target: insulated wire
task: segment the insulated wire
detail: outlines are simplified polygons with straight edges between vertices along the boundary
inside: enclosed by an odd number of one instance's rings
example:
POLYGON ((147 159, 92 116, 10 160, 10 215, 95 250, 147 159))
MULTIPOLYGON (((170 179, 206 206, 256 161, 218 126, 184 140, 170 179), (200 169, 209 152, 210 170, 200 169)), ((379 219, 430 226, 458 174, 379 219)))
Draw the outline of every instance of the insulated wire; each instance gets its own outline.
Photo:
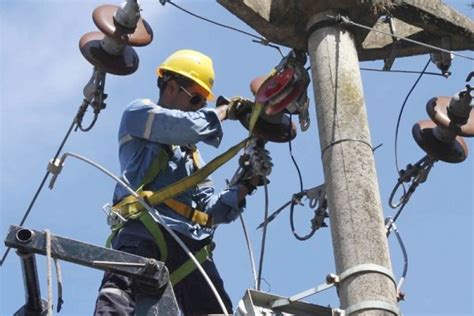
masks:
MULTIPOLYGON (((422 73, 418 71, 402 70, 388 70, 369 68, 365 68, 361 67, 358 69, 365 71, 383 72, 402 73, 415 74, 419 74, 422 73)), ((432 75, 446 77, 446 76, 440 73, 430 72, 425 72, 422 74, 427 75, 432 75)))
POLYGON ((399 281, 397 286, 397 290, 399 293, 401 289, 406 278, 407 273, 408 269, 408 255, 405 247, 397 228, 396 228, 395 224, 392 224, 394 232, 401 248, 404 258, 404 266, 402 274, 402 276, 399 281))
POLYGON ((261 245, 260 254, 259 267, 258 271, 257 284, 256 290, 260 292, 262 276, 263 265, 263 261, 264 257, 266 240, 267 226, 268 209, 269 199, 267 181, 266 177, 263 178, 264 185, 265 197, 265 199, 264 224, 263 228, 261 245))
POLYGON ((232 30, 249 36, 259 40, 265 40, 265 39, 261 37, 251 33, 223 24, 209 19, 194 13, 176 4, 170 0, 166 0, 166 2, 181 10, 186 13, 195 17, 203 20, 212 24, 232 30))
MULTIPOLYGON (((348 18, 346 17, 342 17, 342 24, 348 24, 356 26, 365 29, 384 34, 393 37, 398 38, 396 39, 401 40, 409 42, 422 46, 436 50, 442 52, 451 54, 459 57, 462 58, 470 60, 474 60, 474 58, 445 49, 418 41, 403 37, 394 33, 390 33, 383 31, 361 24, 352 21, 348 18)), ((335 19, 337 18, 335 17, 331 17, 335 19)))
POLYGON ((239 215, 239 216, 242 226, 246 242, 247 248, 249 253, 249 257, 251 265, 252 272, 254 281, 254 288, 257 289, 258 285, 258 281, 256 269, 255 260, 253 252, 253 248, 250 239, 248 235, 248 231, 247 231, 244 219, 242 214, 239 215))
POLYGON ((400 234, 395 224, 395 220, 392 218, 387 218, 385 222, 389 222, 389 226, 387 228, 387 237, 390 232, 390 231, 394 231, 395 234, 398 242, 402 251, 402 252, 404 259, 404 267, 402 273, 402 275, 397 285, 397 291, 400 292, 401 288, 402 287, 407 275, 408 267, 408 254, 400 234))
MULTIPOLYGON (((36 201, 36 200, 40 193, 50 173, 51 172, 47 171, 43 178, 26 211, 21 221, 20 222, 19 226, 22 226, 25 222, 31 211, 36 201)), ((53 159, 53 162, 57 159, 72 131, 76 122, 76 117, 75 117, 69 128, 58 149, 53 159)), ((9 247, 8 246, 0 262, 0 267, 1 267, 6 259, 11 248, 9 247)))
MULTIPOLYGON (((293 197, 291 202, 290 213, 290 225, 292 232, 296 239, 301 240, 299 241, 304 241, 312 237, 316 231, 316 229, 312 228, 312 231, 307 235, 303 237, 299 236, 296 232, 296 230, 294 224, 294 206, 296 202, 295 201, 294 197, 293 197)), ((289 142, 289 150, 291 158, 297 171, 299 177, 300 187, 300 192, 304 191, 303 181, 301 173, 298 165, 293 155, 292 150, 292 146, 291 139, 290 137, 288 144, 289 142)), ((290 112, 290 130, 289 134, 291 132, 292 120, 292 115, 290 112)))
POLYGON ((392 223, 394 224, 400 215, 404 208, 407 204, 408 201, 404 201, 394 217, 393 216, 393 220, 391 220, 391 224, 388 226, 387 237, 388 237, 391 231, 392 223))
POLYGON ((217 290, 207 274, 204 270, 202 266, 197 260, 196 258, 189 249, 184 243, 176 234, 173 230, 169 228, 161 215, 153 208, 140 196, 134 191, 125 183, 119 178, 105 168, 89 159, 77 154, 68 152, 64 153, 61 159, 61 165, 63 164, 66 157, 71 156, 83 161, 95 167, 110 177, 127 190, 130 194, 134 196, 141 205, 146 208, 146 209, 154 219, 158 220, 159 222, 165 229, 181 247, 186 253, 194 263, 208 284, 216 298, 222 310, 225 315, 229 315, 223 302, 217 290))
MULTIPOLYGON (((400 170, 398 162, 398 135, 401 118, 408 99, 422 77, 425 71, 428 67, 430 63, 430 59, 428 59, 428 60, 422 71, 409 91, 403 103, 398 116, 396 127, 394 144, 395 154, 395 162, 397 173, 398 175, 400 171, 400 170)), ((405 191, 405 188, 403 184, 403 188, 405 191)))
POLYGON ((298 174, 300 187, 300 189, 301 193, 304 189, 303 181, 299 166, 298 165, 293 155, 292 148, 291 135, 292 119, 292 115, 290 112, 290 117, 289 115, 290 121, 288 134, 289 136, 289 142, 288 140, 289 148, 289 152, 294 165, 296 169, 298 174))
POLYGON ((232 30, 236 32, 241 33, 253 38, 257 39, 258 40, 254 42, 277 49, 282 57, 284 56, 279 46, 271 44, 270 44, 268 40, 262 37, 242 30, 237 28, 220 23, 204 17, 190 11, 176 4, 170 0, 165 0, 164 3, 169 3, 180 10, 181 10, 186 13, 197 18, 218 26, 232 30))

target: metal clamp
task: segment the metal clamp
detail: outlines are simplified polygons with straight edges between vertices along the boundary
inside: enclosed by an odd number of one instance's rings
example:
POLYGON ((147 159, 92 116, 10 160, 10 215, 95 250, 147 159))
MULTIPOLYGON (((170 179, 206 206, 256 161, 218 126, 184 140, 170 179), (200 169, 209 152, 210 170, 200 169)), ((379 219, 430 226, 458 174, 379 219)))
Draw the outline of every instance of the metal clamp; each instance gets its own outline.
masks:
POLYGON ((107 217, 107 224, 112 228, 116 226, 121 225, 128 221, 127 219, 122 216, 117 212, 113 211, 112 206, 110 203, 106 203, 108 204, 103 205, 102 209, 106 215, 107 217))
MULTIPOLYGON (((287 298, 284 298, 273 301, 269 306, 273 308, 279 307, 291 304, 291 303, 326 290, 334 286, 336 286, 343 281, 353 275, 363 272, 374 272, 382 274, 390 278, 396 287, 397 285, 394 277, 390 270, 382 266, 375 264, 361 264, 348 269, 341 273, 340 275, 330 274, 326 277, 326 283, 321 284, 313 288, 304 291, 287 298)), ((358 308, 358 304, 357 304, 350 308, 358 308)), ((369 302, 379 302, 377 301, 366 301, 369 302)), ((369 308, 373 308, 372 304, 369 308)), ((389 311, 393 311, 390 308, 389 311)), ((354 310, 350 312, 357 311, 354 310)))
POLYGON ((354 275, 359 273, 366 272, 373 272, 382 274, 386 276, 394 283, 396 289, 397 283, 391 271, 385 267, 375 264, 367 263, 369 264, 361 264, 350 268, 346 270, 339 275, 332 274, 328 275, 328 283, 332 282, 337 284, 354 275))
POLYGON ((375 309, 387 311, 392 313, 396 315, 401 315, 400 308, 396 305, 388 302, 382 301, 373 300, 370 300, 366 301, 360 302, 350 306, 344 310, 340 313, 341 316, 350 315, 353 313, 365 310, 375 309))
POLYGON ((313 295, 328 289, 336 285, 334 283, 330 284, 326 282, 315 287, 304 291, 287 298, 280 299, 273 301, 270 305, 271 308, 281 307, 287 305, 291 304, 293 302, 298 301, 309 296, 313 295))
POLYGON ((408 164, 406 168, 399 171, 399 177, 395 186, 390 196, 389 201, 389 206, 395 209, 407 203, 419 184, 424 183, 427 179, 430 171, 436 161, 436 160, 427 155, 414 164, 408 164), (408 191, 404 191, 404 193, 397 203, 395 205, 393 202, 394 197, 400 186, 411 181, 411 184, 408 191))

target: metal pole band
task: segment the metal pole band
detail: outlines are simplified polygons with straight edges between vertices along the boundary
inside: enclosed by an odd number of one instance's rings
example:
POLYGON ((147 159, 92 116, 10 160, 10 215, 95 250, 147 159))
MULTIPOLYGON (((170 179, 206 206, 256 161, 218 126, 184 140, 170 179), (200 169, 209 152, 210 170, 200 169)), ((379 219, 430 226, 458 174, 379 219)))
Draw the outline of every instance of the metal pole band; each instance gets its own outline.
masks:
POLYGON ((316 31, 322 28, 327 27, 333 27, 337 26, 345 28, 347 28, 347 26, 342 24, 343 21, 341 17, 348 14, 346 14, 342 11, 338 10, 339 11, 334 11, 335 15, 336 16, 331 16, 327 15, 325 18, 314 23, 309 22, 306 31, 306 38, 308 38, 316 31))
POLYGON ((363 272, 374 272, 382 274, 388 277, 394 284, 396 289, 397 283, 391 271, 388 269, 382 266, 376 264, 372 264, 368 263, 370 264, 363 264, 352 267, 348 269, 343 272, 338 276, 337 283, 341 283, 344 280, 355 274, 357 274, 363 272))
POLYGON ((341 26, 341 22, 335 19, 329 19, 327 20, 322 20, 313 24, 306 30, 306 35, 308 39, 309 37, 309 36, 317 30, 318 30, 325 27, 337 26, 341 26))
POLYGON ((399 307, 393 304, 384 301, 368 300, 370 301, 366 301, 360 302, 350 306, 344 310, 344 315, 348 316, 356 312, 366 310, 371 310, 375 309, 382 310, 394 313, 396 315, 401 315, 399 307))

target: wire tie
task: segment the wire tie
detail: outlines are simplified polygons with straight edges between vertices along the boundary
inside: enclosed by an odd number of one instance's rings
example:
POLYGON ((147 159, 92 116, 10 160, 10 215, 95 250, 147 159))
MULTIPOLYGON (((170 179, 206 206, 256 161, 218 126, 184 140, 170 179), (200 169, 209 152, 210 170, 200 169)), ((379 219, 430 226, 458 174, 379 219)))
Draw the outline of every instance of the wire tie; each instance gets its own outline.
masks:
POLYGON ((346 138, 344 139, 340 139, 329 144, 322 150, 321 157, 323 157, 326 150, 335 145, 344 142, 358 142, 367 145, 371 150, 373 152, 382 145, 378 145, 377 147, 373 148, 370 143, 367 142, 367 141, 355 139, 346 138))

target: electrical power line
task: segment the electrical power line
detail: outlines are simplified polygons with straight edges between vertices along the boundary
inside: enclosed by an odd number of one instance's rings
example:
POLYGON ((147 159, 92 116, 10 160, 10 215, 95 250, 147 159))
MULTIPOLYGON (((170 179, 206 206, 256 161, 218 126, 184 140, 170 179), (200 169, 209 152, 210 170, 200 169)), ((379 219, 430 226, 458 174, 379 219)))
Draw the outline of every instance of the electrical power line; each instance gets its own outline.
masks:
POLYGON ((409 97, 421 79, 425 71, 428 67, 430 63, 431 59, 428 59, 428 60, 420 74, 410 89, 401 107, 397 120, 396 128, 395 133, 394 147, 395 151, 395 162, 397 171, 397 175, 398 174, 400 170, 398 162, 398 136, 400 123, 403 112, 409 97))
POLYGON ((351 21, 348 17, 339 15, 335 17, 333 16, 327 16, 334 19, 342 24, 347 24, 359 27, 368 30, 376 32, 387 35, 391 37, 395 37, 396 39, 401 40, 412 43, 432 49, 438 51, 454 55, 465 59, 474 61, 474 58, 449 50, 425 43, 411 39, 392 33, 387 32, 371 27, 351 21))
MULTIPOLYGON (((420 71, 402 70, 388 70, 369 68, 365 68, 361 67, 360 70, 366 71, 381 72, 401 73, 414 74, 418 74, 422 73, 420 71)), ((429 72, 425 72, 422 74, 427 75, 432 75, 446 77, 446 76, 441 73, 429 72)))
POLYGON ((254 38, 253 42, 258 43, 265 46, 271 47, 277 49, 282 57, 284 56, 279 46, 270 43, 266 38, 247 32, 242 30, 210 19, 197 14, 190 11, 176 4, 170 0, 159 0, 162 5, 169 3, 178 9, 192 16, 205 21, 214 25, 228 29, 248 36, 254 38))

